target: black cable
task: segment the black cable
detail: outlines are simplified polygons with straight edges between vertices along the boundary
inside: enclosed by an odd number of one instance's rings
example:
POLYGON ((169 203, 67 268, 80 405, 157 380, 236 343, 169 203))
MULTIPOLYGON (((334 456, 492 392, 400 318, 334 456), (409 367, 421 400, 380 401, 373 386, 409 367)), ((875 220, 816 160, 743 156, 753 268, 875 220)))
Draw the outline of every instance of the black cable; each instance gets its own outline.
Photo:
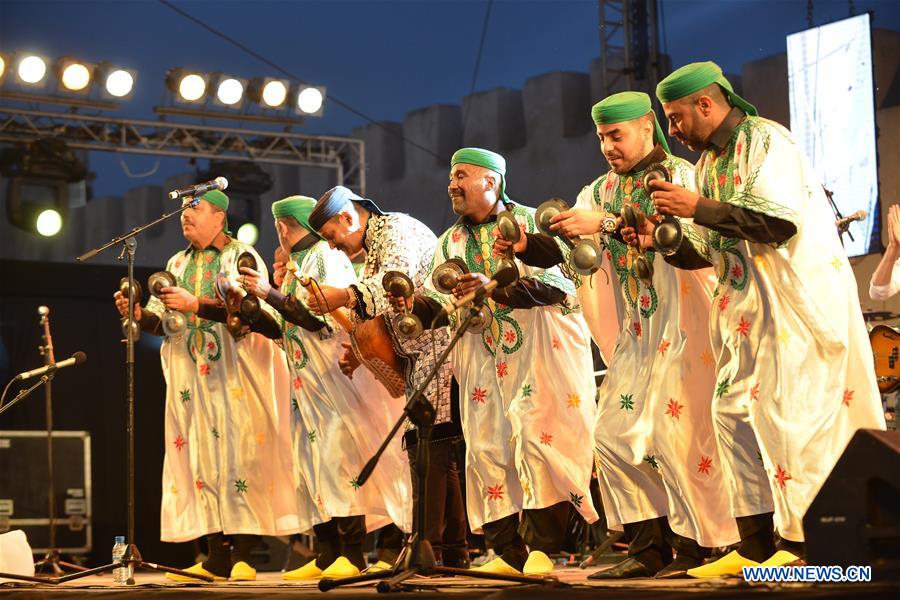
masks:
MULTIPOLYGON (((226 34, 213 28, 201 20, 196 18, 167 0, 158 0, 158 2, 211 33, 260 61, 299 83, 307 83, 303 79, 277 64, 226 34)), ((411 140, 341 100, 330 92, 328 96, 329 101, 355 115, 380 128, 391 135, 397 136, 406 143, 426 153, 439 160, 449 161, 448 157, 443 157, 431 150, 411 140)))

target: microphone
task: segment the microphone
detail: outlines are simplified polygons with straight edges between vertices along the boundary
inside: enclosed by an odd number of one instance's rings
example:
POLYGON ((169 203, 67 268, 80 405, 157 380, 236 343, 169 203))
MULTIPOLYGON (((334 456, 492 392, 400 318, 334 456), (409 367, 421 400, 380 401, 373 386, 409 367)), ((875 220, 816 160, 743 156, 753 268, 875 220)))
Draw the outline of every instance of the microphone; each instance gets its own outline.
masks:
POLYGON ((228 186, 228 182, 226 178, 222 177, 218 177, 212 181, 193 185, 186 188, 178 189, 171 191, 168 195, 170 199, 175 200, 188 196, 193 197, 200 196, 211 190, 225 190, 228 186))
POLYGON ((867 212, 864 210, 859 210, 852 214, 842 218, 835 221, 835 225, 840 229, 846 228, 851 223, 857 221, 861 221, 867 218, 867 212))
POLYGON ((13 381, 19 381, 46 374, 46 373, 78 364, 80 364, 86 361, 86 353, 79 351, 73 354, 70 358, 29 371, 18 374, 13 381))
POLYGON ((483 286, 464 295, 442 309, 442 313, 449 315, 451 313, 471 303, 480 303, 485 297, 488 294, 498 287, 505 287, 517 279, 517 273, 515 267, 508 267, 499 271, 483 286))

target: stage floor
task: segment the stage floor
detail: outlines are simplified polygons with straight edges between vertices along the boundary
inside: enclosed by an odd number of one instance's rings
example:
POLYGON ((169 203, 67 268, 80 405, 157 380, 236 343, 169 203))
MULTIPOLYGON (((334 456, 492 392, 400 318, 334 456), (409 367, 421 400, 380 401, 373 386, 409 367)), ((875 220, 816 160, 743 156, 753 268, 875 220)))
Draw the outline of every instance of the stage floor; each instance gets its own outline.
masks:
MULTIPOLYGON (((500 600, 530 598, 607 598, 628 596, 630 600, 637 598, 667 598, 685 596, 711 598, 730 598, 766 594, 801 596, 809 598, 849 596, 856 598, 900 597, 900 582, 876 582, 864 584, 747 584, 742 579, 696 580, 692 579, 660 581, 645 579, 611 582, 593 582, 585 578, 594 569, 560 568, 553 572, 563 585, 535 586, 462 578, 419 578, 412 580, 410 588, 428 593, 447 593, 458 599, 489 598, 500 600)), ((281 573, 274 572, 260 573, 256 582, 179 584, 166 581, 163 575, 150 572, 139 572, 134 587, 113 586, 111 575, 95 576, 58 585, 22 583, 0 583, 0 596, 7 598, 111 598, 139 595, 184 599, 208 598, 218 600, 259 597, 288 596, 299 598, 323 595, 314 583, 286 583, 281 578, 281 573)), ((326 592, 343 598, 368 597, 389 597, 394 594, 378 594, 370 582, 326 592)))

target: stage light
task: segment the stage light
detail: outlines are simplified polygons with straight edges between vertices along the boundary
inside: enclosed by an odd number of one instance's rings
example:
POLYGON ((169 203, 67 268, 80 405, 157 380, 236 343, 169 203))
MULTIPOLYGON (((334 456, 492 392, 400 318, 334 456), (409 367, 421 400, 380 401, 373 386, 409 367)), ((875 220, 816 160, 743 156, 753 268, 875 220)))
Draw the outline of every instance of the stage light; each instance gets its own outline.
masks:
POLYGON ((71 92, 88 92, 92 79, 93 66, 85 63, 71 59, 61 59, 58 64, 58 68, 60 75, 60 82, 65 90, 71 92))
POLYGON ((47 68, 45 60, 39 56, 33 55, 24 55, 19 61, 17 67, 17 74, 20 81, 27 84, 36 85, 41 84, 45 76, 47 68))
POLYGON ((259 231, 257 226, 252 223, 248 222, 242 224, 237 230, 236 235, 237 239, 241 242, 252 246, 256 244, 259 238, 259 231))
POLYGON ((246 85, 246 82, 237 78, 229 76, 219 76, 216 91, 216 102, 225 106, 233 107, 240 104, 243 98, 246 85))
POLYGON ((166 82, 167 86, 175 95, 176 101, 193 104, 199 104, 204 102, 208 84, 208 76, 197 72, 186 70, 182 68, 177 68, 169 71, 166 77, 166 82))
POLYGON ((6 72, 7 59, 4 55, 0 54, 0 79, 1 81, 6 72))
POLYGON ((276 108, 284 104, 287 96, 287 87, 283 82, 276 80, 268 82, 263 88, 262 93, 263 102, 269 107, 276 108))
POLYGON ((324 90, 321 88, 309 86, 298 87, 298 92, 296 95, 297 107, 298 111, 308 115, 320 115, 322 111, 324 103, 324 90))
POLYGON ((103 62, 95 69, 95 78, 101 87, 102 95, 107 98, 124 99, 134 93, 137 71, 107 62, 103 62))
POLYGON ((62 229, 62 218, 59 212, 53 209, 44 209, 37 217, 35 226, 38 233, 46 237, 51 237, 57 234, 62 229))

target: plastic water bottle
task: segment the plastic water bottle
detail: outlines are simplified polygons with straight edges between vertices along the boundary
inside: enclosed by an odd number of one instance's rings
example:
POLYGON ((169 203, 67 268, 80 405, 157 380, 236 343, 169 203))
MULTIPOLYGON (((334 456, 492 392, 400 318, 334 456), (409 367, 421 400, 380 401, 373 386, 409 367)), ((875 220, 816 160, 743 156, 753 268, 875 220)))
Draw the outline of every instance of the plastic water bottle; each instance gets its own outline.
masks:
MULTIPOLYGON (((122 560, 125 554, 127 547, 124 536, 116 536, 114 545, 112 549, 112 562, 116 563, 122 560)), ((113 569, 113 580, 115 585, 127 585, 129 568, 126 566, 113 569)))

